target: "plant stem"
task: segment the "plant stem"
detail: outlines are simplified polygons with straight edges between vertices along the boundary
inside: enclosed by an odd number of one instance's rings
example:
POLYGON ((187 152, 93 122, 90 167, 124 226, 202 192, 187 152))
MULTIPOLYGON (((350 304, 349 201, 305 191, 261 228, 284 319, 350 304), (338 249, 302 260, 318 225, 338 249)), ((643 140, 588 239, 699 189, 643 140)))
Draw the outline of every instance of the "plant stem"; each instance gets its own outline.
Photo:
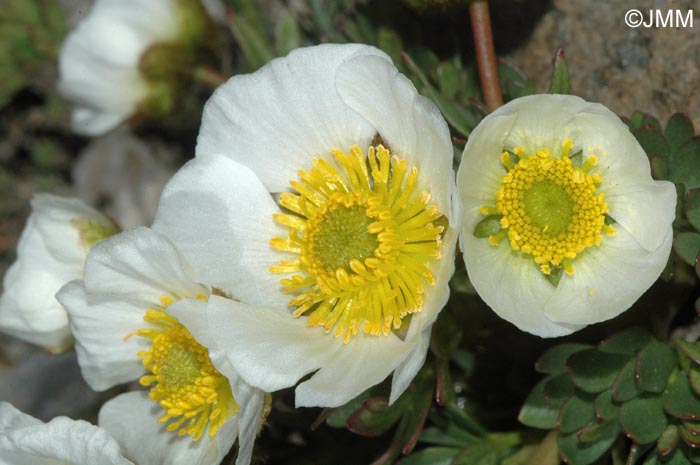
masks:
POLYGON ((229 79, 218 71, 210 67, 205 66, 201 66, 196 68, 193 72, 193 78, 197 81, 207 85, 214 89, 226 82, 229 79))
POLYGON ((487 0, 477 0, 470 3, 470 14, 477 60, 482 92, 486 106, 492 111, 503 104, 503 100, 498 72, 497 61, 494 48, 493 39, 487 0))

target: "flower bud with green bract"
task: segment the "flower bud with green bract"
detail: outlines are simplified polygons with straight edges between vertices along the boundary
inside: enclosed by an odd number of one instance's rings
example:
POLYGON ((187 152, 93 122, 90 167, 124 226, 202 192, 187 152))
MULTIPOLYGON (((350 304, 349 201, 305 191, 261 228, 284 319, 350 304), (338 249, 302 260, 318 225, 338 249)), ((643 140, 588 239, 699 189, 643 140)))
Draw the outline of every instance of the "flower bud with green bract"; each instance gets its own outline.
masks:
POLYGON ((88 135, 99 135, 111 130, 126 120, 137 122, 156 119, 173 111, 183 91, 191 83, 192 69, 213 57, 216 30, 203 5, 197 0, 135 0, 128 2, 117 0, 98 0, 86 18, 68 36, 62 47, 59 60, 60 78, 59 91, 76 105, 72 117, 72 127, 77 132, 88 135))
POLYGON ((673 237, 671 225, 675 216, 676 192, 672 183, 652 180, 649 161, 642 148, 622 121, 604 106, 566 95, 534 95, 514 100, 487 116, 472 133, 465 148, 458 176, 458 186, 464 207, 461 244, 469 276, 478 293, 497 314, 525 331, 544 337, 560 336, 574 332, 589 324, 611 319, 627 309, 652 285, 666 265, 673 237))

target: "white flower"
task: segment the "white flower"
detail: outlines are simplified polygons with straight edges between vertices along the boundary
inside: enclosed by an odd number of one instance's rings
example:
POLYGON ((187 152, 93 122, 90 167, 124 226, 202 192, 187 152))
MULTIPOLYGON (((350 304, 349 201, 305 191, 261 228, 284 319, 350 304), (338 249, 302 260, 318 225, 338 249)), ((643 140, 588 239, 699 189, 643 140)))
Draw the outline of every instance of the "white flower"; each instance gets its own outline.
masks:
POLYGON ((19 411, 7 402, 0 402, 0 463, 4 465, 34 465, 41 464, 64 465, 134 465, 122 455, 119 444, 103 429, 80 420, 73 420, 66 417, 56 417, 46 424, 19 411))
POLYGON ((514 100, 486 117, 472 133, 465 149, 457 177, 464 213, 460 242, 470 279, 481 297, 497 314, 525 331, 545 337, 569 334, 587 325, 612 318, 630 307, 656 280, 667 262, 672 242, 672 224, 675 214, 676 193, 672 183, 652 181, 648 160, 642 148, 620 119, 602 105, 586 102, 578 97, 559 95, 535 95, 514 100))
POLYGON ((102 390, 137 379, 151 390, 123 394, 103 405, 98 422, 124 445, 127 457, 140 464, 159 465, 218 465, 239 436, 240 444, 237 465, 247 465, 250 461, 253 444, 262 420, 263 393, 244 383, 224 360, 217 362, 218 371, 211 362, 220 357, 216 347, 202 345, 187 331, 204 324, 204 301, 209 298, 210 288, 198 283, 184 258, 165 236, 146 228, 138 228, 115 236, 100 243, 90 253, 85 265, 84 281, 73 281, 62 288, 56 296, 69 312, 79 362, 84 378, 93 389, 102 390))
POLYGON ((169 112, 174 104, 174 81, 182 81, 182 77, 172 75, 181 67, 191 70, 192 50, 210 31, 209 19, 198 0, 96 0, 87 16, 67 37, 62 47, 59 58, 60 79, 58 85, 60 92, 77 105, 72 116, 72 127, 77 132, 88 135, 95 135, 105 133, 136 114, 151 117, 169 112))
POLYGON ((45 194, 36 194, 31 202, 32 212, 28 219, 17 246, 17 259, 10 267, 4 276, 3 293, 0 297, 0 330, 31 343, 56 351, 60 351, 70 345, 71 339, 66 312, 54 297, 57 291, 67 282, 81 277, 85 259, 91 247, 98 241, 116 232, 117 228, 110 220, 80 200, 45 194))
POLYGON ((215 341, 239 374, 248 382, 268 392, 295 385, 305 375, 315 373, 296 388, 296 406, 339 406, 394 373, 390 401, 395 400, 406 388, 425 360, 432 324, 449 296, 448 280, 453 272, 458 208, 452 168, 452 149, 448 129, 436 106, 418 94, 409 80, 398 73, 388 57, 373 47, 353 45, 321 45, 296 50, 287 57, 272 61, 254 74, 235 77, 219 88, 206 106, 195 159, 178 172, 163 192, 154 225, 176 243, 203 281, 224 291, 227 297, 211 296, 207 305, 209 329, 195 336, 215 341))

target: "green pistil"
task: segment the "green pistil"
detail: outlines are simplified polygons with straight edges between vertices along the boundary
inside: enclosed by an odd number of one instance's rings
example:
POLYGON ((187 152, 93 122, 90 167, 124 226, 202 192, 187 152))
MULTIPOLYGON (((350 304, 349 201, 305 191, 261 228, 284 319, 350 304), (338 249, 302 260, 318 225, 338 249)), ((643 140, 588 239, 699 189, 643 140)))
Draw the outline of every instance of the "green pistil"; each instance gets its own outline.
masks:
POLYGON ((565 232, 571 223, 574 207, 574 202, 564 187, 549 179, 546 179, 535 183, 524 193, 524 205, 525 211, 532 223, 542 230, 542 232, 552 236, 557 236, 565 232))

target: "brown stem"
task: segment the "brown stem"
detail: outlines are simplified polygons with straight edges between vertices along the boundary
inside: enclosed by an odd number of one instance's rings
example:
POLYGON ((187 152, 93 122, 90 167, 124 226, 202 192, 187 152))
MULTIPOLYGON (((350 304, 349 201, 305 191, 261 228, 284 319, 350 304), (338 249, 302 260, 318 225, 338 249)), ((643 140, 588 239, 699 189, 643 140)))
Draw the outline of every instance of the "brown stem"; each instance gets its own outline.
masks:
POLYGON ((498 72, 497 61, 494 48, 492 31, 487 0, 477 0, 470 3, 470 14, 481 86, 485 104, 492 111, 504 104, 503 101, 498 72))
POLYGON ((211 88, 215 88, 226 82, 228 78, 215 69, 205 66, 201 66, 196 68, 193 72, 193 76, 196 81, 203 83, 211 87, 211 88))

